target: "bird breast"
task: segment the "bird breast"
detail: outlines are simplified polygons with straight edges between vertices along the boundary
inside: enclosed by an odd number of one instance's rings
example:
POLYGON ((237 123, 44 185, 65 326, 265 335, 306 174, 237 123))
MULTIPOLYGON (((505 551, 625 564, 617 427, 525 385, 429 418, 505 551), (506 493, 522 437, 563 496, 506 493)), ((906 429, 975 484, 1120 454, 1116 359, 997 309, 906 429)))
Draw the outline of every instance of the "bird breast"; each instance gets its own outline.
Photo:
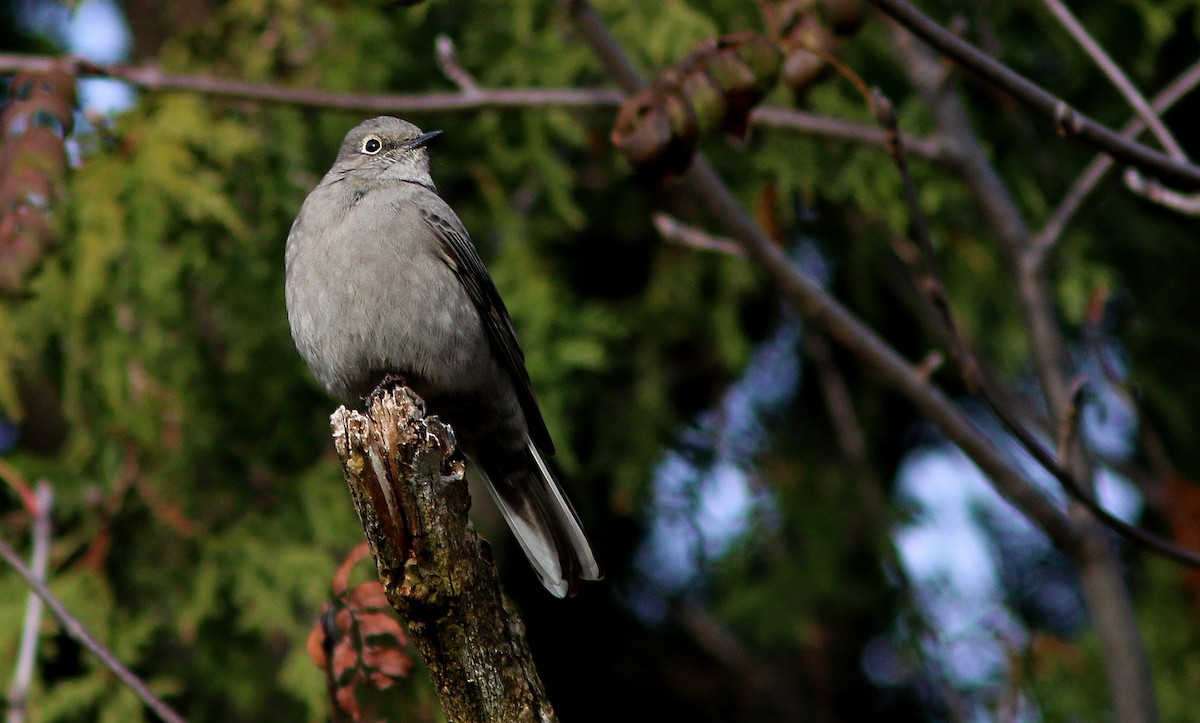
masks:
MULTIPOLYGON (((438 253, 438 245, 407 189, 376 188, 353 196, 353 203, 339 212, 324 214, 324 228, 305 229, 303 246, 288 249, 288 308, 297 345, 318 381, 333 395, 348 399, 365 393, 380 380, 368 378, 382 371, 404 374, 435 394, 468 394, 496 373, 480 317, 467 293, 438 253), (292 298, 296 288, 304 288, 309 298, 292 298)), ((302 209, 297 225, 308 220, 302 209)))

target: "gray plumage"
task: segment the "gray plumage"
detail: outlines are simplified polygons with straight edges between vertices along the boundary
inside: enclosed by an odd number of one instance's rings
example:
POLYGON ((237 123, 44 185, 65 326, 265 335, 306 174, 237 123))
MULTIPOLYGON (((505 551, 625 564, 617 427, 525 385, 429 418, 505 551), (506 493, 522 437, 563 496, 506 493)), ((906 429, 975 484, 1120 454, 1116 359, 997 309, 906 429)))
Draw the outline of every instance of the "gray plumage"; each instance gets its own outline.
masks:
POLYGON ((294 341, 317 381, 330 394, 346 401, 364 397, 388 374, 401 375, 434 412, 452 424, 461 447, 486 479, 496 501, 545 587, 560 598, 574 593, 579 579, 596 580, 603 576, 574 510, 544 460, 555 451, 535 399, 510 318, 460 219, 437 193, 430 175, 427 142, 439 133, 423 133, 415 125, 394 117, 379 117, 362 122, 347 134, 332 168, 305 200, 288 236, 286 252, 286 304, 294 341))

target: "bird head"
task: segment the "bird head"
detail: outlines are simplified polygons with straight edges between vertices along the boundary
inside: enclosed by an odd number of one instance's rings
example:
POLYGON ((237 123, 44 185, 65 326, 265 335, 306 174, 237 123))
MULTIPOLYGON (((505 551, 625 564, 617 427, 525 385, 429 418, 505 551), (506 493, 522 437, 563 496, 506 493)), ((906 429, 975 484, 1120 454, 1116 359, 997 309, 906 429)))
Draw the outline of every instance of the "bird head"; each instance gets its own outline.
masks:
POLYGON ((348 132, 342 144, 335 165, 336 170, 356 175, 385 180, 414 182, 433 188, 427 144, 442 133, 439 131, 423 132, 416 125, 395 117, 381 116, 364 121, 348 132))

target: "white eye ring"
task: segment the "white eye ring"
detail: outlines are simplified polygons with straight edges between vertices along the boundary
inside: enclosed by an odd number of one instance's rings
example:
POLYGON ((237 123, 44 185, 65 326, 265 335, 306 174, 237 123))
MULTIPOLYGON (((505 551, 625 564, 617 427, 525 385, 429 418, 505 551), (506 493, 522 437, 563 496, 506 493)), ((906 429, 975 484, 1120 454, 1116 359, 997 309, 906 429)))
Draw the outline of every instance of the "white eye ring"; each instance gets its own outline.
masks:
POLYGON ((373 136, 369 136, 362 142, 361 151, 366 154, 374 155, 380 152, 383 146, 379 138, 373 136))

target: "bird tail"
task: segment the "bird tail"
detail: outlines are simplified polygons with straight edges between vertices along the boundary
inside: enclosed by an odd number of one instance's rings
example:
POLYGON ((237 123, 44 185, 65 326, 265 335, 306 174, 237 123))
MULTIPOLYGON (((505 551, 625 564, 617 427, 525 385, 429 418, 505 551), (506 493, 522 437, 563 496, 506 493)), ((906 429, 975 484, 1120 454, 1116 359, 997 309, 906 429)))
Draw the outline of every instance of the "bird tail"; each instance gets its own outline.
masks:
POLYGON ((559 483, 535 445, 527 438, 526 445, 530 462, 521 473, 502 475, 495 471, 484 469, 488 489, 544 586, 557 597, 561 598, 576 594, 579 580, 600 580, 604 574, 583 531, 579 518, 559 483))

